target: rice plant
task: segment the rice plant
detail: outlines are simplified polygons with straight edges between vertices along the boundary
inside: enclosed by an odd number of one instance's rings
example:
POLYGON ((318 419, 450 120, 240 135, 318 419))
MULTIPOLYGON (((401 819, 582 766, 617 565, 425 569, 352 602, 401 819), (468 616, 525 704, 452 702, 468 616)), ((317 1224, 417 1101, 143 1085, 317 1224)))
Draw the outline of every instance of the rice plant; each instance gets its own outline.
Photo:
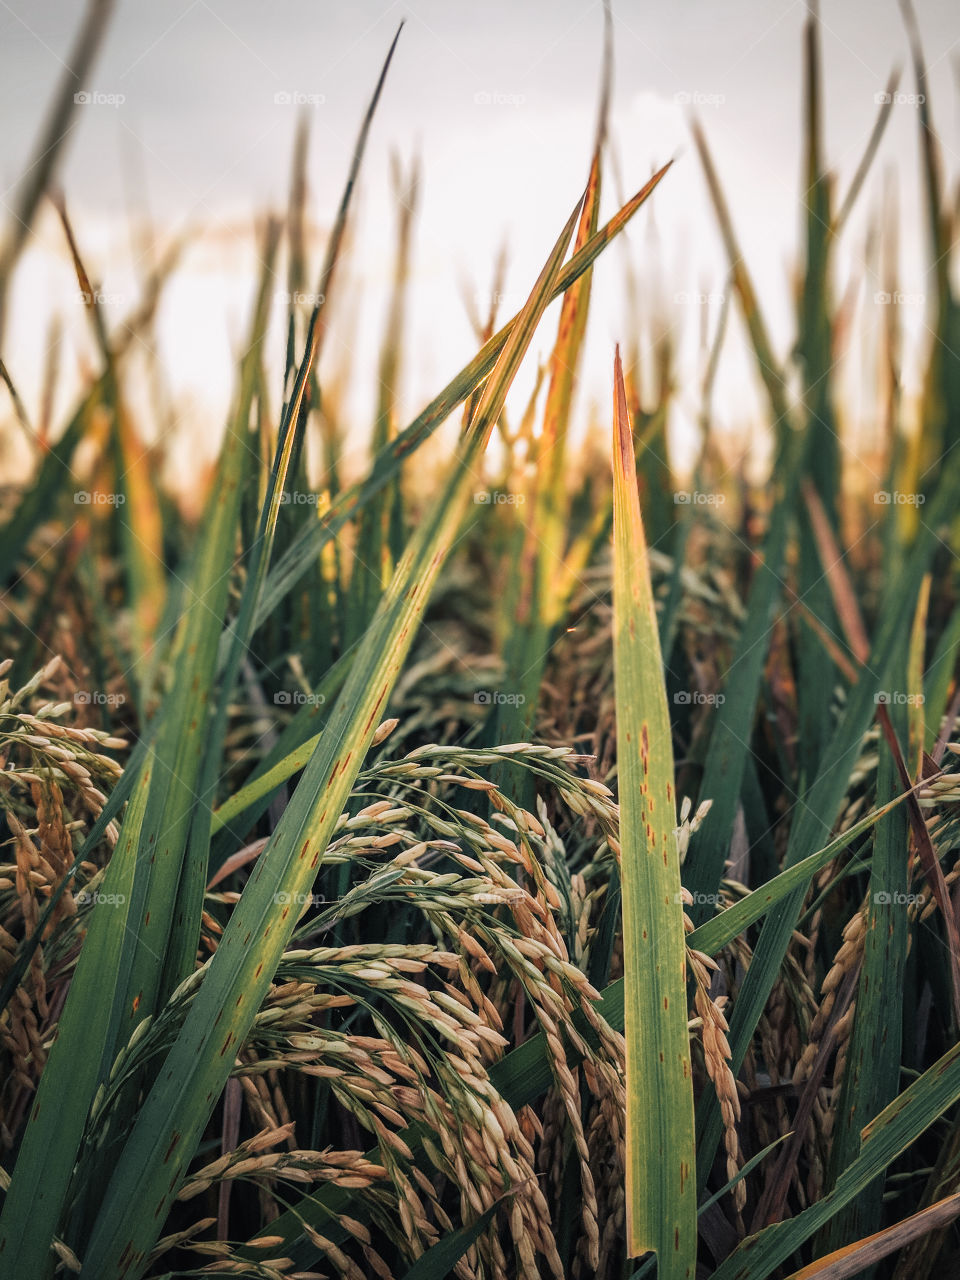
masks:
MULTIPOLYGON (((368 460, 348 484, 346 398, 319 364, 348 272, 357 183, 403 41, 400 31, 375 67, 337 214, 317 264, 305 231, 306 132, 297 133, 287 214, 265 218, 232 404, 198 517, 158 479, 168 441, 147 445, 135 412, 133 343, 150 339, 181 245, 156 264, 124 326, 109 328, 83 238, 51 176, 76 84, 96 56, 112 6, 92 2, 0 257, 0 335, 11 278, 42 201, 53 200, 100 359, 68 417, 52 431, 30 423, 13 370, 0 362, 12 423, 35 451, 30 484, 5 488, 0 505, 0 799, 3 815, 0 867, 0 1278, 315 1277, 607 1278, 926 1277, 960 1268, 960 1008, 957 531, 955 207, 946 193, 918 22, 903 9, 917 91, 936 302, 919 432, 912 431, 899 393, 901 333, 894 307, 878 340, 882 492, 847 459, 839 366, 852 329, 850 306, 836 301, 837 245, 884 138, 896 79, 845 189, 828 169, 818 14, 809 13, 804 38, 804 232, 797 250, 796 345, 778 357, 704 126, 694 118, 688 163, 701 165, 732 292, 705 347, 697 459, 673 458, 666 424, 678 374, 667 342, 652 385, 637 354, 640 314, 609 362, 610 406, 578 437, 571 425, 596 273, 617 271, 613 242, 673 175, 668 161, 619 207, 606 210, 615 25, 607 11, 594 146, 584 158, 584 186, 543 233, 542 264, 515 316, 475 315, 477 353, 409 424, 397 416, 419 171, 395 166, 396 250, 368 460), (711 403, 731 308, 737 308, 767 403, 773 467, 761 486, 725 458, 711 403), (267 358, 275 280, 287 272, 282 368, 267 358), (526 402, 516 402, 515 377, 544 341, 550 353, 526 402), (691 503, 685 482, 725 503, 691 503)), ((887 284, 896 289, 896 225, 888 205, 877 213, 887 284)))

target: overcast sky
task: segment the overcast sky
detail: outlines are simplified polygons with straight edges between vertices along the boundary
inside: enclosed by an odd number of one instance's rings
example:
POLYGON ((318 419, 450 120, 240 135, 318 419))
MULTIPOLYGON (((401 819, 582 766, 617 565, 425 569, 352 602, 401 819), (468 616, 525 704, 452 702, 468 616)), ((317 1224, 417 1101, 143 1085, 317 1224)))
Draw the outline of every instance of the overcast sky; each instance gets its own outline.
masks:
MULTIPOLYGON (((119 317, 137 289, 128 231, 131 203, 169 232, 193 224, 204 232, 167 295, 161 322, 161 352, 173 389, 196 409, 223 415, 232 357, 244 331, 256 264, 249 235, 256 213, 285 204, 298 106, 281 99, 306 100, 310 121, 310 203, 317 224, 330 225, 360 118, 399 20, 406 22, 370 142, 358 208, 349 311, 342 311, 325 359, 331 370, 352 352, 355 415, 369 418, 396 224, 388 177, 390 151, 421 158, 424 173, 416 229, 410 337, 403 401, 408 418, 471 356, 474 344, 460 298, 462 282, 487 291, 498 247, 509 244, 508 294, 527 291, 585 181, 595 120, 602 38, 602 6, 577 0, 401 3, 258 0, 120 0, 87 90, 92 100, 76 110, 59 174, 82 247, 119 317)), ((624 307, 623 273, 627 254, 647 299, 660 274, 680 345, 691 361, 699 329, 699 306, 673 296, 723 289, 724 266, 686 121, 692 105, 707 131, 748 260, 781 351, 792 339, 789 282, 797 245, 803 4, 796 0, 695 0, 659 5, 614 2, 616 42, 612 140, 627 195, 672 155, 678 161, 627 238, 600 259, 583 389, 606 409, 613 341, 629 339, 633 324, 624 307)), ((827 155, 845 190, 876 116, 875 97, 899 62, 905 96, 914 92, 903 25, 895 0, 838 0, 822 5, 827 155)), ((82 7, 57 0, 0 0, 0 188, 6 209, 31 154, 82 7)), ((49 321, 58 312, 78 332, 63 351, 65 384, 87 350, 57 227, 50 217, 40 224, 17 277, 6 355, 28 403, 34 403, 49 321)), ((862 257, 867 214, 877 205, 884 168, 896 170, 904 237, 904 289, 924 292, 916 106, 898 102, 869 186, 846 235, 838 285, 862 257)), ((954 0, 917 0, 931 80, 933 113, 949 175, 958 172, 956 64, 960 46, 960 13, 954 0)), ((734 332, 717 407, 731 426, 756 412, 734 332)), ((608 167, 603 215, 614 212, 618 187, 608 167)), ((548 322, 538 340, 545 352, 554 326, 548 322)))

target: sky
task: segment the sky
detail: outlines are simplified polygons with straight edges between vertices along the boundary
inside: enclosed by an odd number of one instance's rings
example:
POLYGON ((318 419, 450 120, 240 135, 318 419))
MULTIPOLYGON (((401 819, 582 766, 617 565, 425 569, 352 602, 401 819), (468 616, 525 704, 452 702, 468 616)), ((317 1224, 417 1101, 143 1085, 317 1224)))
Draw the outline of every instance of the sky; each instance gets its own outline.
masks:
MULTIPOLYGON (((131 224, 147 216, 164 239, 190 227, 194 239, 164 297, 158 324, 160 362, 195 455, 212 455, 227 410, 234 359, 245 331, 258 266, 253 227, 265 210, 285 207, 297 114, 310 117, 309 209, 320 232, 333 220, 363 111, 398 23, 405 24, 372 132, 355 213, 349 266, 320 374, 333 377, 349 364, 348 410, 359 446, 373 414, 377 364, 393 262, 397 215, 389 178, 391 153, 421 165, 401 405, 408 421, 473 354, 476 344, 461 298, 465 289, 485 307, 498 250, 507 245, 504 317, 522 302, 585 183, 596 117, 602 42, 600 3, 425 0, 403 3, 255 0, 118 0, 105 43, 71 122, 58 173, 82 251, 115 320, 134 305, 146 266, 131 224)), ((690 0, 661 6, 614 0, 615 69, 603 218, 671 157, 676 163, 625 237, 599 260, 578 413, 609 410, 613 344, 645 333, 660 308, 685 370, 673 433, 677 453, 690 453, 702 322, 715 323, 727 272, 688 126, 693 111, 705 129, 779 354, 786 357, 794 337, 790 284, 800 232, 801 32, 807 8, 796 0, 690 0), (638 315, 623 289, 627 266, 637 280, 638 315)), ((925 265, 915 93, 902 17, 894 0, 824 0, 821 13, 826 95, 826 153, 842 194, 856 169, 892 67, 903 66, 899 101, 838 257, 837 294, 862 266, 867 223, 878 207, 885 172, 901 203, 903 287, 915 340, 924 341, 925 265)), ((7 221, 83 9, 57 0, 0 0, 0 217, 7 221)), ((53 317, 64 323, 59 404, 65 413, 83 376, 96 366, 59 225, 48 209, 35 228, 15 277, 4 357, 28 408, 36 409, 53 317)), ((916 0, 946 172, 956 176, 959 144, 955 71, 960 57, 960 15, 953 0, 916 0)), ((737 324, 729 333, 715 403, 720 426, 742 432, 763 419, 755 379, 737 324)), ((862 289, 865 324, 877 324, 874 280, 862 289)), ((535 342, 535 354, 547 354, 556 323, 548 316, 535 342)), ((310 265, 318 274, 323 234, 317 234, 310 265)), ((280 357, 279 301, 272 350, 280 357)))

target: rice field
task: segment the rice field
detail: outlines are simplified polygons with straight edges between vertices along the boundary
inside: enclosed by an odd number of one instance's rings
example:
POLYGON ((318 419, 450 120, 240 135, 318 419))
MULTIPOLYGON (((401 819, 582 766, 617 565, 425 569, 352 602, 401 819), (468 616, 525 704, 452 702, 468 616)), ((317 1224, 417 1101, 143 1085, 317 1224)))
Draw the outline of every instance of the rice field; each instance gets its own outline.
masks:
MULTIPOLYGON (((309 251, 305 132, 297 134, 287 210, 259 225, 259 271, 214 468, 179 491, 164 481, 168 438, 147 442, 138 419, 136 346, 150 343, 180 249, 158 262, 123 325, 109 323, 83 235, 52 175, 75 95, 109 28, 111 4, 91 0, 0 252, 0 329, 31 226, 52 201, 99 357, 63 421, 35 423, 18 390, 18 369, 1 364, 4 428, 30 449, 30 479, 0 492, 0 1280, 132 1280, 173 1277, 632 1280, 916 1280, 960 1274, 960 605, 956 554, 960 527, 960 302, 956 282, 957 205, 932 111, 921 30, 907 2, 902 9, 923 166, 929 334, 919 406, 903 394, 903 309, 889 304, 872 338, 878 423, 869 465, 850 446, 842 369, 862 318, 849 298, 871 286, 867 273, 837 289, 837 252, 882 147, 900 83, 891 79, 857 162, 835 175, 824 145, 824 80, 818 12, 808 12, 802 49, 804 222, 796 247, 794 344, 779 355, 706 129, 693 113, 689 153, 654 170, 635 195, 613 202, 608 119, 617 22, 606 9, 596 131, 578 199, 542 231, 541 264, 515 314, 475 313, 476 354, 412 420, 399 414, 418 174, 397 172, 393 296, 375 367, 377 410, 360 476, 346 465, 357 433, 342 388, 321 376, 321 357, 347 281, 357 189, 404 33, 370 67, 369 99, 320 260, 309 251), (723 250, 727 288, 705 343, 695 458, 675 459, 667 426, 681 373, 664 341, 651 377, 634 327, 607 355, 608 406, 579 431, 572 411, 586 356, 594 274, 624 274, 621 232, 649 212, 680 163, 700 166, 723 250), (743 327, 764 405, 772 465, 759 480, 716 432, 713 395, 733 318, 743 327), (281 366, 268 357, 277 277, 287 284, 281 366), (515 393, 544 349, 530 396, 515 393)), ((887 301, 900 295, 898 225, 889 191, 875 212, 877 261, 887 301)))

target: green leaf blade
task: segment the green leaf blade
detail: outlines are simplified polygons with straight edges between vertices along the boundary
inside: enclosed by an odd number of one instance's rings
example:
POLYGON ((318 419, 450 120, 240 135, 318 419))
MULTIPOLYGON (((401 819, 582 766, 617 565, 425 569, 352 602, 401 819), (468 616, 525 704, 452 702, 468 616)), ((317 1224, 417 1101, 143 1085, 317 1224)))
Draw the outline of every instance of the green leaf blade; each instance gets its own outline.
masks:
POLYGON ((627 1230, 629 1254, 656 1251, 661 1280, 685 1280, 695 1274, 697 1241, 693 1096, 686 1004, 686 964, 675 809, 671 729, 663 680, 658 630, 637 486, 633 444, 618 350, 615 367, 614 450, 614 652, 621 829, 621 863, 625 977, 625 1032, 627 1047, 627 1230))

